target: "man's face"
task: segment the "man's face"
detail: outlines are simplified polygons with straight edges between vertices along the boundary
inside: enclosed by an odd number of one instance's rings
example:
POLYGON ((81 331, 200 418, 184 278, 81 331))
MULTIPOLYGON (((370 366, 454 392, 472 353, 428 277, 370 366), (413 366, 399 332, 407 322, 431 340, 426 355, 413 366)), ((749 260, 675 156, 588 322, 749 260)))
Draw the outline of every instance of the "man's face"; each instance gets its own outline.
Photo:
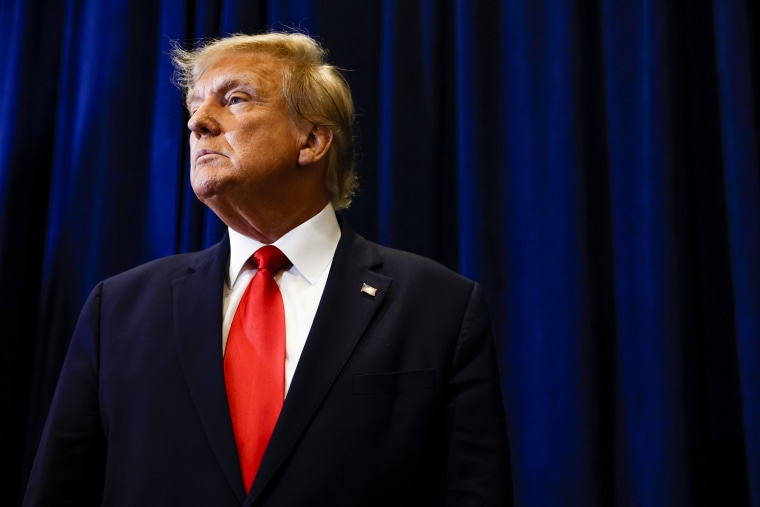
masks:
POLYGON ((298 166, 299 149, 310 130, 297 127, 288 114, 280 89, 282 74, 282 64, 265 55, 254 53, 236 53, 219 58, 202 75, 188 95, 187 104, 190 115, 191 183, 198 198, 213 208, 224 207, 234 208, 252 202, 270 202, 282 192, 287 192, 298 166))

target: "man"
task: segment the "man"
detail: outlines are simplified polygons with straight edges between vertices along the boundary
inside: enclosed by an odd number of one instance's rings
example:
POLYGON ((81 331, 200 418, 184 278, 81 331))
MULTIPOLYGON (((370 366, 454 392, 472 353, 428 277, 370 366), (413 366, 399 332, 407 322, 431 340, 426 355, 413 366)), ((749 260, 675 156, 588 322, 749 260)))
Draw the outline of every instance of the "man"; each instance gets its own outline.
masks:
POLYGON ((253 36, 238 35, 210 43, 194 51, 175 50, 174 58, 190 115, 191 180, 194 191, 230 228, 221 242, 207 250, 160 259, 99 283, 85 304, 69 349, 29 482, 24 505, 191 506, 372 506, 507 505, 511 494, 509 451, 496 363, 485 300, 478 285, 427 259, 372 244, 356 234, 334 212, 349 205, 355 186, 352 133, 353 107, 348 86, 316 42, 303 34, 271 33, 253 36), (283 267, 266 267, 262 251, 285 263, 283 267))

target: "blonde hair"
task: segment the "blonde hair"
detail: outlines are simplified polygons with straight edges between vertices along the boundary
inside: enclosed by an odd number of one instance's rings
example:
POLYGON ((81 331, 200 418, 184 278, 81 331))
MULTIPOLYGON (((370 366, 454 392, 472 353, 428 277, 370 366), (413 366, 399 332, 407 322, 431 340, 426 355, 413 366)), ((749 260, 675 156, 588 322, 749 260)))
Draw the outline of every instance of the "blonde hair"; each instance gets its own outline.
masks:
POLYGON ((184 50, 175 43, 170 56, 175 67, 174 81, 187 95, 204 72, 221 57, 233 52, 249 52, 265 54, 285 64, 282 76, 282 95, 289 113, 294 122, 301 121, 329 128, 333 135, 332 144, 327 155, 326 186, 335 210, 348 208, 358 185, 358 180, 355 170, 355 152, 353 132, 354 108, 349 85, 339 70, 326 62, 327 52, 319 43, 309 36, 299 33, 270 32, 256 35, 236 34, 224 38, 202 41, 199 47, 191 50, 184 50))

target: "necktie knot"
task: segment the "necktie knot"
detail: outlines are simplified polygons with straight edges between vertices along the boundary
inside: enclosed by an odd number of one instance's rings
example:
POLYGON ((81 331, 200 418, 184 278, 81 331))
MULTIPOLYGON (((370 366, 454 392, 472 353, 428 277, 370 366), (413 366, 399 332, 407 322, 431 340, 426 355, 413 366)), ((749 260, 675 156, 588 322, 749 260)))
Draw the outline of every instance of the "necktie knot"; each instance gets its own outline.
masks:
POLYGON ((290 262, 283 252, 273 245, 265 245, 256 251, 253 256, 258 268, 269 271, 273 276, 283 269, 290 265, 290 262))

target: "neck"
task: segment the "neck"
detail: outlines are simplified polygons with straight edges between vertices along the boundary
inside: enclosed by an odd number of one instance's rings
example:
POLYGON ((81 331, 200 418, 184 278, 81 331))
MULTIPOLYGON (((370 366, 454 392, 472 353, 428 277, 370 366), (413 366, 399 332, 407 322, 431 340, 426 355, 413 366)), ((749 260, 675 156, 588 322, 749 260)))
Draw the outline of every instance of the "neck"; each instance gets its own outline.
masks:
POLYGON ((258 209, 253 212, 249 210, 229 209, 212 209, 226 225, 241 234, 266 244, 271 244, 290 231, 318 214, 326 206, 328 200, 316 202, 309 206, 302 206, 295 210, 269 209, 258 209))

